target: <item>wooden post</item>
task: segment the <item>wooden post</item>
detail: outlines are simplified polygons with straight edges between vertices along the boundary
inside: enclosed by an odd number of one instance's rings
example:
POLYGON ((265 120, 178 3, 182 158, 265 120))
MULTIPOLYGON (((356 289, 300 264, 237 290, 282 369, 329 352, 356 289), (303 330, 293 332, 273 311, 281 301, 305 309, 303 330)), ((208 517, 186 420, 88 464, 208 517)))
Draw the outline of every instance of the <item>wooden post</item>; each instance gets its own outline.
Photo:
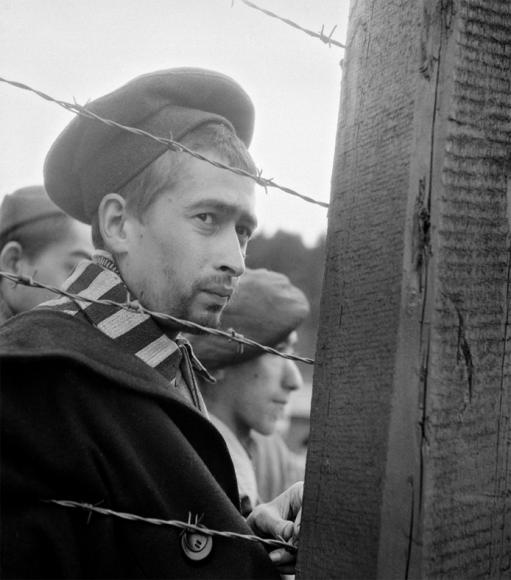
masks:
POLYGON ((312 405, 311 431, 298 566, 299 579, 409 578, 511 578, 511 2, 507 0, 352 0, 332 187, 326 262, 312 405))

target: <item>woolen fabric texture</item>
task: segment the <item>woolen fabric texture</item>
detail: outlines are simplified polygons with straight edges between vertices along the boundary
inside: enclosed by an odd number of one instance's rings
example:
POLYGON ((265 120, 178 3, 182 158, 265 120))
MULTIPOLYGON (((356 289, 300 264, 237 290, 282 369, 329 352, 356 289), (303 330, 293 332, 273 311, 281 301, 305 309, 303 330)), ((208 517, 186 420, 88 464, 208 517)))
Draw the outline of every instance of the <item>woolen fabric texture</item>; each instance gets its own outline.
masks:
MULTIPOLYGON (((162 137, 178 141, 188 132, 207 122, 218 122, 230 127, 248 147, 252 137, 254 121, 254 107, 246 92, 231 78, 218 72, 197 68, 178 68, 154 72, 137 77, 120 88, 88 104, 85 108, 102 117, 162 137)), ((97 120, 77 116, 61 133, 48 153, 44 167, 45 186, 52 200, 68 214, 81 221, 89 224, 105 194, 119 190, 168 149, 166 145, 161 144, 152 139, 109 126, 97 120)))
POLYGON ((144 516, 187 521, 189 512, 202 516, 202 523, 212 529, 251 533, 238 510, 239 502, 233 466, 222 437, 210 422, 171 390, 166 378, 133 355, 125 353, 117 343, 90 325, 60 312, 36 310, 14 317, 0 328, 1 442, 1 577, 11 578, 280 578, 260 544, 214 537, 212 553, 202 562, 189 561, 181 550, 179 530, 123 520, 43 503, 44 499, 69 499, 144 516))

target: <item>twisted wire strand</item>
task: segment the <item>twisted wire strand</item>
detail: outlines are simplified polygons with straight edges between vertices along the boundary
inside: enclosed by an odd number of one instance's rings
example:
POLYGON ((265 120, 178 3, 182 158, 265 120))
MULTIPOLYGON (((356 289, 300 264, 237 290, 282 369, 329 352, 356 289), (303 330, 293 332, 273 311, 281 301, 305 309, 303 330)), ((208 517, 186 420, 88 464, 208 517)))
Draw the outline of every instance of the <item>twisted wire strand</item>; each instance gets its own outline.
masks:
POLYGON ((283 358, 310 365, 314 364, 314 360, 310 358, 283 352, 261 344, 234 331, 226 331, 203 326, 197 323, 177 318, 171 315, 149 310, 136 301, 121 303, 106 299, 95 299, 71 293, 59 288, 39 282, 28 276, 18 275, 3 271, 0 271, 0 277, 7 279, 15 283, 19 283, 23 285, 38 288, 45 289, 68 298, 75 302, 85 302, 118 307, 127 310, 145 314, 162 321, 170 322, 179 329, 191 331, 197 333, 219 336, 242 345, 253 347, 266 353, 272 354, 283 358))
POLYGON ((310 36, 318 39, 330 47, 334 45, 343 49, 347 46, 332 38, 332 37, 337 27, 337 24, 333 27, 329 35, 324 34, 324 25, 319 33, 315 32, 301 26, 295 22, 287 18, 282 17, 271 11, 261 7, 248 0, 241 0, 244 5, 259 11, 270 17, 274 18, 310 36))
POLYGON ((67 508, 75 508, 107 516, 111 516, 130 521, 144 522, 152 525, 173 527, 185 531, 197 532, 204 535, 213 536, 217 536, 232 539, 239 539, 248 541, 261 543, 275 549, 278 548, 284 548, 290 552, 295 553, 297 550, 296 546, 283 540, 262 538, 252 534, 244 534, 226 531, 213 530, 203 526, 185 522, 178 520, 165 520, 157 518, 151 518, 125 512, 116 511, 91 504, 69 500, 52 500, 41 500, 45 503, 52 504, 67 508))
POLYGON ((95 113, 83 106, 76 103, 71 103, 57 99, 41 91, 23 83, 0 77, 0 81, 13 87, 33 93, 45 100, 56 104, 67 110, 80 116, 100 122, 108 126, 117 128, 155 141, 163 145, 173 151, 180 151, 216 167, 220 169, 223 169, 240 176, 250 178, 266 190, 269 188, 275 188, 283 192, 301 199, 304 201, 323 207, 328 208, 330 204, 302 194, 290 188, 278 184, 271 178, 264 178, 261 171, 256 175, 242 169, 233 167, 211 159, 198 152, 192 150, 171 138, 159 137, 141 129, 125 125, 103 117, 95 113))

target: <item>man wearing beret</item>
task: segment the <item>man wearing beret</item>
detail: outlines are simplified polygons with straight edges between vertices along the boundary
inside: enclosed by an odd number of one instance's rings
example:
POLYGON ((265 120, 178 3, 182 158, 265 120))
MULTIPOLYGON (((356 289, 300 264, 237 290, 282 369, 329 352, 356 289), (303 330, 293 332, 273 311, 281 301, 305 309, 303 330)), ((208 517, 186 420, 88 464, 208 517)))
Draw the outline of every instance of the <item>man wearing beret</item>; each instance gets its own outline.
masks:
MULTIPOLYGON (((277 421, 282 418, 291 393, 302 385, 302 377, 294 361, 252 348, 240 348, 235 344, 211 335, 190 336, 195 353, 216 378, 215 385, 201 380, 201 388, 212 420, 226 440, 235 467, 243 510, 248 513, 261 501, 271 500, 295 482, 303 479, 304 471, 303 460, 291 452, 276 431, 277 421)), ((285 353, 291 353, 296 339, 296 330, 309 312, 309 304, 305 295, 282 274, 262 269, 246 270, 233 301, 227 306, 222 317, 222 328, 231 329, 285 353)))
MULTIPOLYGON (((1 429, 2 577, 11 578, 279 578, 275 563, 286 565, 293 559, 284 548, 268 553, 261 543, 196 533, 74 509, 52 502, 65 499, 149 518, 197 522, 213 530, 248 534, 252 532, 241 514, 234 470, 225 443, 208 418, 195 376, 210 377, 176 327, 135 309, 128 311, 115 304, 126 303, 215 327, 243 272, 246 247, 255 226, 253 181, 173 150, 153 140, 79 116, 63 131, 48 154, 45 165, 45 186, 52 200, 68 214, 92 226, 96 252, 92 261, 82 261, 65 284, 67 291, 80 298, 61 297, 7 322, 0 330, 1 429)), ((245 92, 230 77, 200 69, 175 69, 144 75, 86 106, 95 114, 160 136, 172 138, 212 159, 253 173, 255 168, 248 152, 253 126, 253 107, 245 92)), ((291 539, 295 531, 292 523, 302 503, 297 487, 251 515, 251 526, 259 532, 291 539)))

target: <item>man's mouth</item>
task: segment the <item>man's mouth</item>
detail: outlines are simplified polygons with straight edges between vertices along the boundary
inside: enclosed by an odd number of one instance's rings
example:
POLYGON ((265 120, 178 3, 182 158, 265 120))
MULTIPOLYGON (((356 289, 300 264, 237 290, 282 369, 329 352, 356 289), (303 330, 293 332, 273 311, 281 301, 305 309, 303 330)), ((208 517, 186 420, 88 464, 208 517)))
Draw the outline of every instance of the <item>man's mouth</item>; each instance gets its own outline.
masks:
POLYGON ((203 289, 203 292, 228 300, 230 299, 234 291, 234 288, 224 287, 216 287, 214 288, 209 288, 203 289))

